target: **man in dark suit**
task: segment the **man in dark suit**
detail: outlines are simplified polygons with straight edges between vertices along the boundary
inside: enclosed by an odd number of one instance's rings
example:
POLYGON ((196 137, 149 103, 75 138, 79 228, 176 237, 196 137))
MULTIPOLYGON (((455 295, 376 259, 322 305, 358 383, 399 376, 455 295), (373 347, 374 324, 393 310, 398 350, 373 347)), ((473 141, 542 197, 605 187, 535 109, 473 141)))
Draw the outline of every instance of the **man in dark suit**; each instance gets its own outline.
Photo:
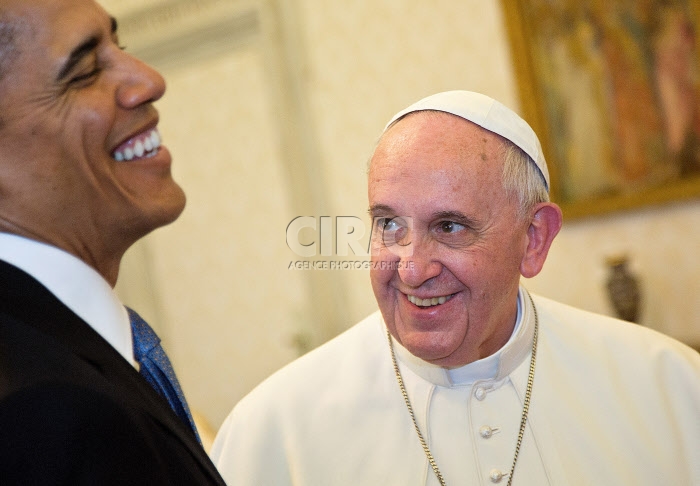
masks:
POLYGON ((140 359, 140 345, 163 354, 155 336, 138 337, 146 325, 127 312, 113 292, 123 254, 133 243, 154 229, 174 221, 185 207, 185 195, 170 175, 171 157, 157 133, 158 113, 151 104, 162 96, 166 85, 158 73, 123 51, 118 44, 116 22, 93 0, 0 0, 0 485, 224 485, 221 478, 200 445, 179 386, 159 355, 155 372, 140 359), (150 378, 143 379, 144 370, 151 370, 150 378), (171 387, 168 394, 155 386, 171 387))

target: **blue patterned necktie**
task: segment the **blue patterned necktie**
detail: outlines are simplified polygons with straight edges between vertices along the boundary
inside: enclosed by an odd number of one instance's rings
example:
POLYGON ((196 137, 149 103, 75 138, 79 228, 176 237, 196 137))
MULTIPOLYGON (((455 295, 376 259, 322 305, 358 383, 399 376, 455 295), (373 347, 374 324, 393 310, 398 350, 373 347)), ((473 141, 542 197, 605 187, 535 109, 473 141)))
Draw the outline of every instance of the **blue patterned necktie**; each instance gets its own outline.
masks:
POLYGON ((171 364, 160 343, 160 339, 149 325, 134 311, 127 307, 133 334, 133 345, 135 358, 140 364, 140 373, 157 392, 166 399, 172 409, 185 423, 190 425, 201 445, 201 440, 185 398, 171 364))

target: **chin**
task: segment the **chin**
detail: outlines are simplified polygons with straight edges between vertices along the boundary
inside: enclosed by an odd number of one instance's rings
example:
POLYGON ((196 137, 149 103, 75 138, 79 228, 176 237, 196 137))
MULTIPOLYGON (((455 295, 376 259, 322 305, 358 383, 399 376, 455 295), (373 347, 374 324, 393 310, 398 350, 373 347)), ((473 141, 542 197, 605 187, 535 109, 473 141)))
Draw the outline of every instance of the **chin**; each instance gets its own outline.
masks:
POLYGON ((176 185, 177 189, 176 194, 168 208, 165 212, 165 217, 167 221, 163 224, 169 224, 176 220, 180 216, 184 210, 186 205, 186 197, 184 191, 180 187, 176 185))
POLYGON ((448 332, 448 335, 443 331, 432 329, 417 329, 405 323, 399 323, 393 321, 388 326, 393 337, 405 348, 415 356, 429 362, 445 359, 451 355, 459 345, 454 343, 455 339, 448 332))
POLYGON ((186 199, 184 193, 180 187, 176 185, 174 190, 167 197, 163 197, 156 203, 152 203, 139 209, 139 214, 135 217, 135 221, 138 221, 139 232, 142 237, 156 229, 170 224, 176 220, 182 213, 186 204, 186 199))
POLYGON ((160 212, 157 213, 154 223, 154 229, 163 226, 168 225, 177 220, 184 210, 186 202, 183 192, 183 197, 178 201, 174 201, 170 204, 162 208, 160 212))
POLYGON ((449 358, 453 351, 452 347, 446 346, 442 342, 435 343, 431 336, 413 336, 413 339, 409 338, 402 342, 403 346, 415 356, 429 362, 433 362, 443 360, 449 358))

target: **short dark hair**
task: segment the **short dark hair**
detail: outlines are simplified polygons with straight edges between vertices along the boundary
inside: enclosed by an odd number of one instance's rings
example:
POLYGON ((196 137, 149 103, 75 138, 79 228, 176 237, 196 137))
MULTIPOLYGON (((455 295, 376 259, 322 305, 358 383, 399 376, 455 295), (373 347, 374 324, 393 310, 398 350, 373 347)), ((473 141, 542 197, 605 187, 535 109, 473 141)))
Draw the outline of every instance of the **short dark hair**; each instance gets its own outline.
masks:
MULTIPOLYGON (((20 54, 20 50, 18 38, 22 28, 22 24, 11 18, 0 9, 0 102, 2 95, 2 84, 10 69, 13 63, 20 54)), ((0 128, 3 124, 2 115, 0 112, 0 128)))
POLYGON ((11 64, 17 57, 19 53, 17 38, 21 27, 16 23, 7 18, 7 16, 0 12, 0 82, 6 76, 11 64))

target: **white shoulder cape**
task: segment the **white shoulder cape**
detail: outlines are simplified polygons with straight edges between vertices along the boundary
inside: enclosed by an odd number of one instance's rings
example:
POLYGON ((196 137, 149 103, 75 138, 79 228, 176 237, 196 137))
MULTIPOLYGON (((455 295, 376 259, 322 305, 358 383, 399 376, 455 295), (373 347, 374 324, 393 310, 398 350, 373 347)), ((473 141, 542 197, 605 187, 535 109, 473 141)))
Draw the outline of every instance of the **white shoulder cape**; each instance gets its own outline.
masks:
MULTIPOLYGON (((539 334, 535 378, 528 422, 514 476, 513 485, 649 485, 700 485, 700 354, 654 331, 533 296, 539 319, 539 334)), ((420 444, 394 376, 383 320, 377 312, 344 333, 278 371, 245 397, 232 411, 219 432, 212 451, 213 460, 230 486, 417 486, 438 484, 420 444)), ((520 328, 499 355, 500 367, 496 376, 455 382, 401 358, 407 351, 397 352, 404 380, 421 429, 448 485, 493 484, 490 473, 510 471, 521 414, 528 372, 534 315, 527 301, 520 328)))

